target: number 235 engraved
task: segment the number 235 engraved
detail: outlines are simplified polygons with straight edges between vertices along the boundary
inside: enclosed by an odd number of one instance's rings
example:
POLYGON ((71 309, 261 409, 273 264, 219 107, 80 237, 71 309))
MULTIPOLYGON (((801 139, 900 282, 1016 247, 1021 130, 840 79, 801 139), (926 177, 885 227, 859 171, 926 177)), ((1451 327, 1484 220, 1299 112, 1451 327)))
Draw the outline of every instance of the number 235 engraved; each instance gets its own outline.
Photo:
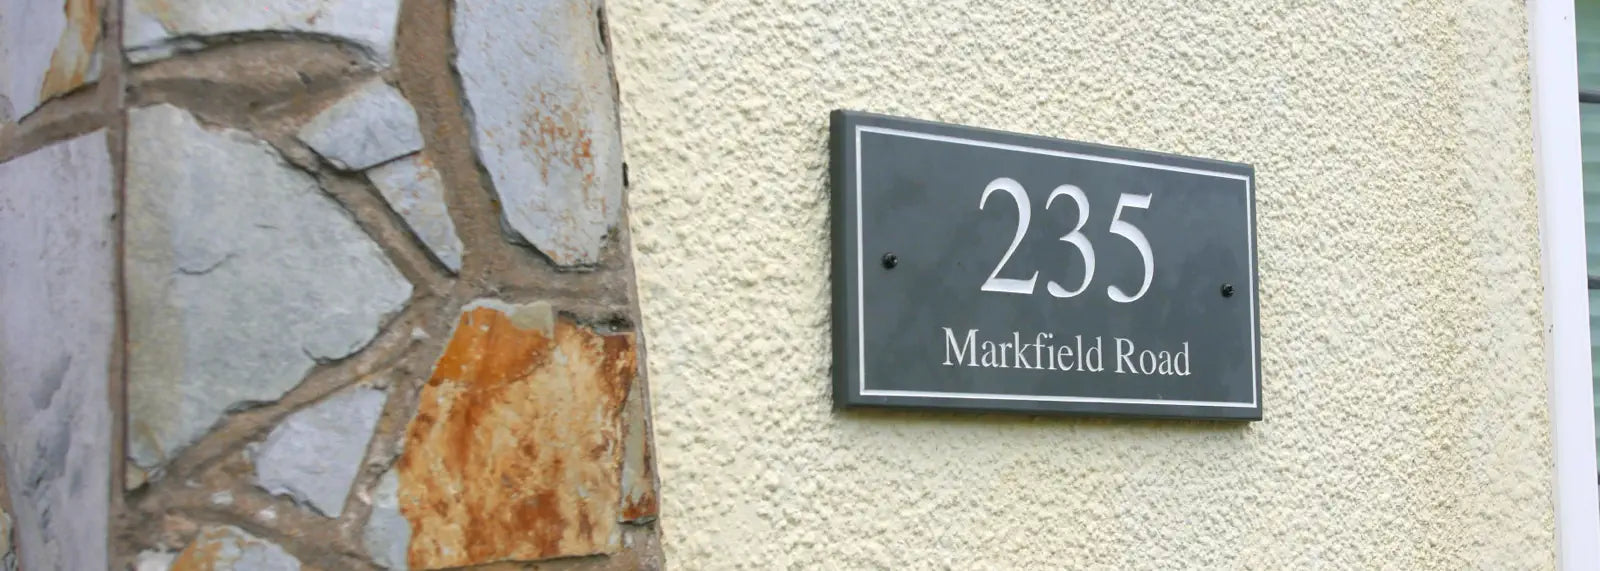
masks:
MULTIPOLYGON (((1033 294, 1038 276, 1037 270, 1027 279, 1003 278, 998 276, 1022 240, 1030 224, 1030 199, 1024 188, 1014 179, 1002 177, 989 182, 980 197, 979 210, 983 209, 990 195, 997 191, 1003 191, 1012 197, 1018 212, 1018 226, 1009 247, 980 289, 986 291, 1020 294, 1033 294)), ((1121 193, 1108 230, 1112 233, 1123 237, 1134 245, 1143 261, 1143 279, 1137 291, 1130 295, 1116 285, 1106 287, 1107 296, 1114 302, 1129 303, 1139 299, 1147 292, 1153 278, 1154 266, 1153 256, 1148 239, 1135 225, 1121 219, 1124 208, 1149 209, 1152 195, 1121 193)), ((1059 185, 1048 195, 1045 206, 1047 211, 1059 196, 1070 197, 1077 206, 1078 218, 1073 230, 1058 239, 1075 246, 1084 260, 1084 275, 1081 283, 1074 289, 1068 290, 1056 282, 1047 280, 1046 289, 1050 295, 1059 298, 1070 298, 1083 293, 1088 287, 1094 275, 1096 263, 1094 248, 1086 236, 1081 232, 1089 217, 1089 205, 1085 193, 1075 185, 1059 185)))

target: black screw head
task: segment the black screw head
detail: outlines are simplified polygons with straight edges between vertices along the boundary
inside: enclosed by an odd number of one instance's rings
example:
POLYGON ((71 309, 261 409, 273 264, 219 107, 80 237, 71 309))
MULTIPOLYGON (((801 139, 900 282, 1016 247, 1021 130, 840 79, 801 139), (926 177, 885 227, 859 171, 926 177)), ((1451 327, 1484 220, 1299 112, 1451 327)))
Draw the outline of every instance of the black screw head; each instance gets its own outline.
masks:
POLYGON ((1232 297, 1235 291, 1234 285, 1223 283, 1220 289, 1220 292, 1223 297, 1232 297))
POLYGON ((898 257, 891 252, 884 254, 881 260, 882 266, 886 269, 894 269, 898 264, 898 257))

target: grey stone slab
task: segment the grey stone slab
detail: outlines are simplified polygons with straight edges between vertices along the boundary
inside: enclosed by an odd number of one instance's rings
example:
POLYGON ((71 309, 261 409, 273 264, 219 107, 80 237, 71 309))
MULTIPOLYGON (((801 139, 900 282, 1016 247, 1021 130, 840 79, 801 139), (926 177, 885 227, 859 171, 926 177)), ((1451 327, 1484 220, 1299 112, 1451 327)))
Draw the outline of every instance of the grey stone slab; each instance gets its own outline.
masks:
POLYGON ((296 571, 302 568, 300 561, 277 544, 261 539, 233 526, 206 527, 185 550, 178 555, 171 565, 172 569, 206 569, 218 571, 296 571))
POLYGON ((311 176, 288 165, 270 146, 241 131, 203 128, 186 112, 166 104, 132 110, 129 120, 127 179, 126 262, 129 326, 129 456, 138 467, 158 468, 214 425, 229 410, 275 400, 296 385, 316 362, 343 358, 367 345, 387 317, 403 308, 412 287, 340 205, 320 190, 311 176))
POLYGON ((98 54, 96 49, 100 35, 99 3, 88 0, 0 0, 0 122, 21 120, 46 100, 94 81, 98 74, 98 54))
POLYGON ((504 221, 515 239, 528 242, 562 266, 597 265, 605 241, 619 220, 622 207, 621 152, 616 100, 608 56, 603 51, 596 14, 599 0, 457 0, 452 28, 457 50, 455 62, 471 112, 473 148, 490 175, 499 198, 504 221))
POLYGON ((369 169, 366 174, 394 211, 401 216, 440 262, 453 273, 460 271, 463 247, 444 199, 444 186, 438 172, 422 152, 369 169))
POLYGON ((4 510, 0 510, 0 571, 13 571, 15 568, 15 559, 12 546, 12 533, 11 520, 9 516, 4 510))
POLYGON ((648 410, 643 383, 636 381, 630 391, 624 406, 622 452, 620 521, 633 522, 645 522, 655 519, 658 513, 658 498, 652 444, 649 432, 648 410))
POLYGON ((340 393, 290 415, 274 428, 253 454, 257 485, 272 494, 288 496, 326 516, 335 517, 340 514, 358 471, 386 400, 384 391, 362 387, 340 393))
POLYGON ((386 65, 392 58, 395 31, 400 0, 126 0, 123 9, 123 46, 129 59, 137 64, 168 57, 178 52, 194 50, 204 46, 204 39, 235 34, 268 33, 287 33, 343 40, 365 51, 375 62, 386 65))
POLYGON ((115 328, 112 168, 103 130, 42 148, 0 165, 0 419, 0 443, 4 448, 18 562, 23 569, 105 569, 111 442, 108 372, 115 328))
POLYGON ((0 14, 0 68, 7 73, 0 75, 0 95, 9 103, 0 107, 0 120, 17 121, 40 104, 39 96, 57 39, 66 26, 65 12, 61 9, 65 1, 4 0, 0 14))
POLYGON ((169 571, 172 567, 177 554, 168 552, 150 551, 144 551, 139 554, 136 559, 134 571, 169 571))
POLYGON ((314 117, 298 133, 298 138, 341 170, 362 170, 422 149, 423 141, 414 109, 398 90, 378 78, 361 85, 314 117))
POLYGON ((407 557, 411 533, 409 522, 400 511, 398 492, 399 484, 397 471, 392 469, 382 476, 372 494, 372 510, 363 532, 363 544, 369 556, 381 567, 395 571, 404 571, 408 570, 407 557))

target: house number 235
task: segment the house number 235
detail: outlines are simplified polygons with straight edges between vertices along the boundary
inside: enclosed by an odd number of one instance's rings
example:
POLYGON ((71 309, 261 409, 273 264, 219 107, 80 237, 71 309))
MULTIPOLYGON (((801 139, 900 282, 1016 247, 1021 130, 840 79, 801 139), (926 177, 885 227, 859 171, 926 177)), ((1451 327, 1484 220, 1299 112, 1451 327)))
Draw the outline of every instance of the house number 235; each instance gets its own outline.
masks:
MULTIPOLYGON (((1033 294, 1038 274, 1037 270, 1027 279, 1004 278, 998 277, 1026 233, 1030 222, 1030 200, 1028 194, 1018 182, 1010 178, 1001 177, 989 182, 980 197, 979 210, 983 209, 989 197, 996 191, 1003 191, 1012 197, 1018 212, 1018 226, 1009 247, 980 289, 984 291, 1024 294, 1033 294)), ((1106 288, 1108 297, 1114 302, 1129 303, 1139 299, 1147 292, 1153 278, 1154 266, 1153 257, 1148 239, 1135 225, 1121 219, 1124 208, 1149 209, 1151 196, 1123 193, 1119 197, 1108 231, 1131 242, 1137 250, 1143 262, 1143 279, 1137 291, 1130 295, 1114 284, 1106 288)), ((1069 298, 1083 293, 1091 282, 1096 266, 1094 247, 1081 231, 1089 218, 1089 207, 1087 197, 1081 189, 1072 185, 1061 185, 1054 189, 1047 198, 1045 206, 1046 211, 1058 197, 1065 196, 1076 202, 1078 218, 1073 230, 1059 239, 1076 247, 1084 260, 1084 277, 1076 289, 1068 290, 1054 281, 1047 281, 1046 290, 1056 298, 1069 298)))

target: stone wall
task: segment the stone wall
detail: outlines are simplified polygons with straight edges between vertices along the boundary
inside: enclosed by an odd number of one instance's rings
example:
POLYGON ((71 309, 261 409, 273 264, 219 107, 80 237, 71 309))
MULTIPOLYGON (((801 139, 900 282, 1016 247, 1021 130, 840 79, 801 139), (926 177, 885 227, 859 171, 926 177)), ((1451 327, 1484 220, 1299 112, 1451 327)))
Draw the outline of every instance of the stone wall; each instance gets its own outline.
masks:
POLYGON ((522 1, 324 0, 2 0, 0 9, 0 253, 0 558, 0 571, 54 569, 436 569, 486 565, 492 569, 659 568, 654 462, 624 194, 626 181, 604 9, 600 0, 522 1))
POLYGON ((121 358, 116 270, 118 182, 121 178, 119 112, 122 69, 104 64, 117 59, 103 7, 96 2, 0 0, 0 224, 0 465, 0 571, 107 568, 109 517, 116 499, 111 492, 117 447, 114 411, 120 389, 111 380, 121 358))

